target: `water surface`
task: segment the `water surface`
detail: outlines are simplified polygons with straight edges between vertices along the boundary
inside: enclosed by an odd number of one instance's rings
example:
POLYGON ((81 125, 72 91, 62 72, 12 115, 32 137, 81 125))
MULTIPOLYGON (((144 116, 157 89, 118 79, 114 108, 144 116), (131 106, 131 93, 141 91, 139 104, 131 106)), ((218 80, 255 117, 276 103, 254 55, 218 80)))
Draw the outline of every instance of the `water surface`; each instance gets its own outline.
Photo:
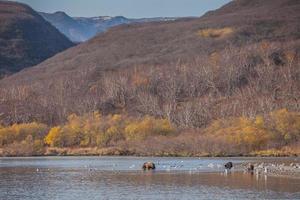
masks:
POLYGON ((234 164, 246 162, 275 162, 282 163, 299 162, 298 158, 263 158, 187 158, 147 158, 125 157, 41 157, 37 158, 0 158, 0 200, 13 200, 18 199, 31 200, 46 199, 63 200, 76 199, 80 200, 107 199, 194 199, 300 199, 300 179, 281 177, 274 177, 262 175, 253 175, 234 170, 230 173, 224 173, 223 164, 232 160, 234 164), (144 172, 140 170, 144 161, 154 161, 158 169, 154 172, 144 172))

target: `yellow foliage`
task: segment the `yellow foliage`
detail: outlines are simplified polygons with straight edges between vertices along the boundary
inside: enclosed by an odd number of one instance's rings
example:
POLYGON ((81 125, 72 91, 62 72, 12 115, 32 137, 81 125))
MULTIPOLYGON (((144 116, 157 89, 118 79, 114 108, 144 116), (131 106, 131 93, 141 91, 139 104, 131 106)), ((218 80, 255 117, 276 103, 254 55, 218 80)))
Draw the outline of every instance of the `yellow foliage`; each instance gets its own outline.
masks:
POLYGON ((241 146, 242 144, 246 148, 252 149, 256 149, 261 147, 266 144, 269 139, 269 133, 267 129, 263 125, 263 120, 258 116, 254 121, 249 119, 245 117, 235 118, 227 120, 218 120, 212 123, 213 124, 206 129, 206 134, 213 134, 217 137, 220 137, 235 145, 241 146))
POLYGON ((108 135, 114 135, 118 134, 119 130, 118 131, 117 127, 113 126, 109 128, 108 128, 106 132, 108 135))
POLYGON ((169 121, 165 119, 157 119, 147 116, 143 118, 139 119, 132 118, 118 114, 105 116, 103 117, 97 112, 89 113, 82 116, 70 115, 66 124, 60 127, 55 127, 51 129, 45 139, 45 143, 53 147, 70 147, 74 146, 86 147, 95 146, 106 147, 126 138, 135 139, 143 139, 151 135, 166 135, 170 133, 174 130, 169 121))
POLYGON ((30 136, 34 139, 43 139, 46 134, 47 134, 48 128, 45 124, 38 123, 34 122, 30 123, 16 124, 14 124, 11 126, 5 127, 1 127, 0 130, 0 146, 10 144, 14 142, 20 142, 24 140, 29 136, 30 136))
POLYGON ((45 143, 51 146, 56 147, 66 147, 79 146, 85 147, 89 146, 96 145, 96 137, 99 132, 101 132, 102 124, 102 119, 101 115, 97 112, 92 112, 94 113, 89 113, 82 116, 78 116, 75 114, 70 115, 66 124, 60 127, 56 127, 52 128, 45 139, 45 143))
POLYGON ((274 123, 274 128, 284 140, 286 142, 298 141, 300 138, 300 113, 290 112, 286 109, 282 109, 277 111, 272 112, 270 116, 274 123))
POLYGON ((52 146, 55 146, 56 145, 58 141, 57 141, 59 138, 60 133, 61 135, 61 127, 58 126, 56 127, 51 128, 51 129, 48 134, 45 138, 44 140, 45 144, 52 146))
POLYGON ((257 116, 255 120, 255 122, 254 122, 257 127, 264 127, 264 120, 262 116, 257 116))
POLYGON ((111 119, 113 120, 111 121, 117 122, 121 120, 122 118, 123 117, 119 114, 114 114, 116 115, 113 115, 111 119))
POLYGON ((225 28, 211 28, 199 30, 197 33, 199 36, 207 38, 223 38, 232 34, 233 32, 234 34, 234 30, 232 28, 228 27, 223 27, 225 28))
POLYGON ((217 138, 222 138, 231 144, 239 146, 249 150, 258 150, 266 148, 267 144, 271 143, 275 144, 282 143, 284 140, 284 145, 297 143, 300 139, 300 117, 299 113, 294 112, 290 112, 286 109, 283 109, 272 112, 267 118, 267 121, 263 116, 258 116, 253 120, 249 118, 244 117, 227 119, 225 120, 217 120, 212 123, 209 127, 204 130, 207 135, 213 135, 217 138))
MULTIPOLYGON (((60 126, 53 127, 48 132, 48 128, 45 124, 34 123, 14 124, 10 126, 0 126, 0 146, 5 148, 13 143, 17 143, 27 148, 38 155, 43 154, 45 144, 52 147, 106 147, 108 148, 120 145, 119 141, 126 140, 137 142, 148 142, 142 141, 150 137, 163 136, 171 136, 176 130, 167 119, 158 119, 150 116, 146 116, 141 118, 136 118, 118 114, 102 116, 97 111, 79 116, 75 114, 70 115, 66 123, 60 126)), ((208 143, 208 151, 214 152, 214 145, 219 145, 217 154, 222 155, 223 151, 235 149, 242 153, 259 152, 272 148, 277 149, 285 147, 299 146, 300 136, 300 114, 296 112, 291 112, 286 109, 281 109, 262 116, 259 115, 254 118, 240 117, 224 119, 220 119, 212 122, 203 132, 203 138, 208 138, 212 143, 208 143)), ((205 147, 205 141, 201 139, 201 143, 203 142, 205 147)), ((158 137, 165 138, 169 139, 169 137, 158 137)))
POLYGON ((170 122, 166 119, 156 119, 152 117, 146 116, 141 120, 129 123, 126 127, 125 130, 125 135, 127 139, 132 140, 139 140, 144 139, 149 136, 160 135, 168 135, 168 134, 173 132, 174 130, 170 122))
POLYGON ((115 126, 113 126, 109 128, 108 127, 107 131, 102 134, 101 137, 98 137, 98 145, 104 147, 109 146, 107 145, 111 142, 115 142, 119 140, 123 139, 123 135, 121 130, 120 130, 115 126))

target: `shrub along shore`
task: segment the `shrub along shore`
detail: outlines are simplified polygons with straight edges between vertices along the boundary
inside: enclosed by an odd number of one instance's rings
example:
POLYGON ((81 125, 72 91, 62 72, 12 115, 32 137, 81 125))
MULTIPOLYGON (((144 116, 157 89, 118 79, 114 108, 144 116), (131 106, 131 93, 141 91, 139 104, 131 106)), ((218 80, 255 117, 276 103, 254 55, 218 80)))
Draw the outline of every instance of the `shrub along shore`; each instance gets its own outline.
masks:
POLYGON ((280 149, 272 149, 264 151, 255 151, 248 154, 228 154, 224 153, 220 154, 196 153, 186 152, 176 152, 158 151, 155 153, 151 153, 139 152, 134 149, 132 151, 124 149, 118 147, 104 148, 97 148, 99 147, 91 148, 61 148, 45 147, 38 153, 31 150, 23 151, 5 147, 6 148, 0 148, 0 157, 27 157, 50 156, 126 156, 149 157, 296 157, 300 156, 300 152, 299 148, 295 147, 287 147, 280 149))
POLYGON ((0 125, 0 156, 54 156, 59 155, 63 156, 106 155, 139 156, 300 156, 300 113, 296 112, 291 112, 286 109, 280 109, 263 116, 255 116, 252 118, 244 117, 240 117, 225 119, 218 119, 212 122, 206 127, 199 129, 192 129, 176 126, 166 119, 149 116, 139 117, 134 117, 124 114, 117 114, 104 116, 97 112, 89 113, 82 116, 70 115, 65 123, 58 126, 50 127, 45 124, 34 122, 30 123, 14 124, 7 126, 0 125))

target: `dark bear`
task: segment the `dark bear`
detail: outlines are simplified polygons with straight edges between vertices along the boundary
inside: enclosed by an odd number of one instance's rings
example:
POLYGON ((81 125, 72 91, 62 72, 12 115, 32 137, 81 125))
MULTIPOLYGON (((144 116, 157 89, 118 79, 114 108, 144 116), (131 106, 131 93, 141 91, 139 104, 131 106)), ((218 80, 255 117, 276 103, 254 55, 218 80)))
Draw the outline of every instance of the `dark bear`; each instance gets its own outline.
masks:
POLYGON ((233 167, 233 163, 231 162, 229 162, 224 165, 226 169, 230 169, 229 170, 233 167))

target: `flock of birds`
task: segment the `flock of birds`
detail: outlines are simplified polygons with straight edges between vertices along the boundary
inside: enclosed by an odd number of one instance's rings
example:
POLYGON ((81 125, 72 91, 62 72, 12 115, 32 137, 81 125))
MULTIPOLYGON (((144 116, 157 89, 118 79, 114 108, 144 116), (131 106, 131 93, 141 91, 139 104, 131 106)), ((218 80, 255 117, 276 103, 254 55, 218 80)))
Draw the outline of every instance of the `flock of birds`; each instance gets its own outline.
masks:
MULTIPOLYGON (((233 169, 233 164, 232 162, 228 162, 223 166, 220 164, 216 164, 210 163, 206 166, 209 168, 215 168, 215 167, 219 169, 223 167, 224 167, 226 171, 231 170, 232 167, 233 169)), ((170 165, 162 165, 163 170, 164 169, 166 169, 166 171, 170 171, 172 169, 177 170, 175 169, 179 169, 185 166, 183 164, 184 161, 179 161, 181 162, 170 165)), ((153 162, 145 162, 142 167, 143 170, 153 170, 157 168, 153 162)), ((202 167, 202 165, 199 165, 195 168, 189 170, 194 170, 201 169, 202 167)), ((158 161, 158 165, 161 165, 159 162, 158 161)))
MULTIPOLYGON (((251 164, 241 165, 244 172, 246 172, 259 175, 260 174, 266 174, 270 172, 273 172, 277 170, 281 170, 282 171, 293 168, 294 169, 300 170, 300 164, 298 163, 291 163, 291 164, 287 166, 284 164, 277 164, 263 163, 253 164, 249 163, 251 164)), ((223 165, 219 164, 210 163, 206 166, 201 165, 201 164, 196 167, 189 170, 191 172, 207 168, 213 169, 224 170, 224 173, 229 173, 234 166, 232 162, 228 162, 223 165)), ((166 170, 164 171, 178 170, 182 169, 184 166, 184 161, 179 161, 179 162, 171 164, 165 164, 158 162, 157 165, 159 165, 161 169, 166 170)), ((153 162, 146 162, 141 166, 142 170, 147 171, 155 170, 157 168, 155 163, 153 162)), ((97 169, 98 168, 93 168, 89 165, 85 165, 84 168, 85 168, 89 171, 96 171, 97 169)), ((129 167, 129 169, 135 169, 138 167, 134 164, 129 167)), ((112 167, 112 171, 114 171, 117 165, 115 163, 112 167)), ((37 168, 36 167, 36 172, 39 172, 43 169, 37 168)), ((48 171, 51 169, 45 169, 48 171)))
MULTIPOLYGON (((157 165, 162 165, 162 168, 167 171, 175 170, 179 170, 180 168, 184 167, 183 162, 185 161, 179 161, 181 162, 170 164, 172 165, 164 164, 160 164, 158 161, 157 165)), ((216 168, 220 169, 224 167, 225 167, 225 171, 230 170, 233 166, 232 162, 229 162, 224 165, 224 166, 220 164, 216 164, 210 163, 206 166, 209 168, 216 168)), ((142 169, 145 170, 155 170, 156 168, 156 167, 155 163, 151 162, 146 162, 142 165, 142 169)), ((94 168, 89 165, 86 165, 83 167, 89 171, 96 171, 97 169, 98 168, 94 168)), ((195 170, 203 168, 205 166, 200 165, 195 168, 189 169, 191 170, 195 170)), ((129 165, 129 169, 135 169, 136 167, 136 165, 134 164, 130 166, 129 165)), ((36 168, 36 172, 39 172, 43 169, 41 168, 36 168)), ((113 171, 115 170, 116 164, 112 165, 114 166, 111 166, 113 171)), ((47 169, 48 172, 51 169, 47 169)))

